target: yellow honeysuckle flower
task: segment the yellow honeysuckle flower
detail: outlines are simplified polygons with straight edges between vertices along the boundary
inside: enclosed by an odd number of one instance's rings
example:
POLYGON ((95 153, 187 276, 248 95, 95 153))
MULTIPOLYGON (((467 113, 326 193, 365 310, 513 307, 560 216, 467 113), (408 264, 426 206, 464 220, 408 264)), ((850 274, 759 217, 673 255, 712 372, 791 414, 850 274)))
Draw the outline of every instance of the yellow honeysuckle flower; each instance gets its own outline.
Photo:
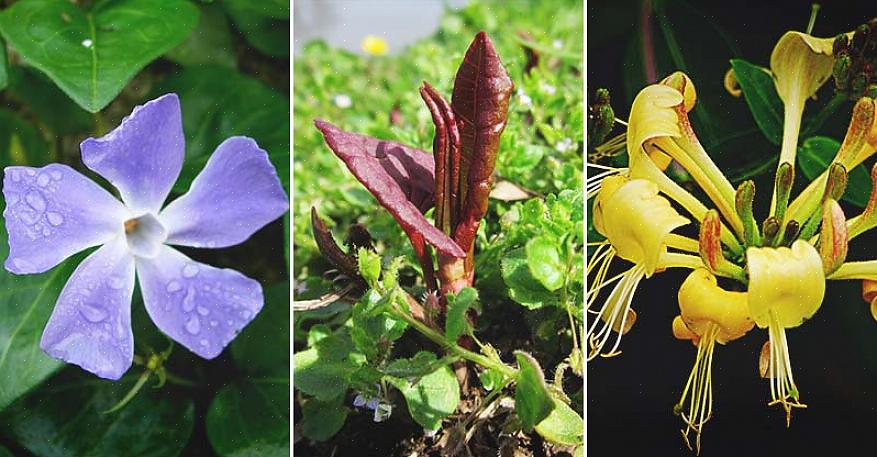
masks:
POLYGON ((661 83, 648 86, 639 92, 633 103, 629 120, 627 141, 631 169, 635 168, 639 162, 645 162, 647 155, 652 161, 659 162, 667 155, 680 163, 716 205, 738 236, 742 234, 742 222, 734 210, 734 189, 700 144, 691 126, 687 113, 694 108, 696 100, 696 91, 693 83, 684 73, 676 72, 664 79, 661 83))
POLYGON ((749 274, 749 311, 758 328, 767 328, 769 333, 770 359, 768 374, 771 385, 772 404, 781 404, 787 413, 787 426, 790 420, 792 407, 806 407, 799 402, 798 393, 792 374, 785 329, 799 326, 819 309, 825 293, 825 278, 821 259, 817 250, 806 241, 796 240, 790 248, 750 247, 747 251, 747 266, 749 274))
POLYGON ((673 320, 673 333, 677 338, 693 340, 698 348, 695 362, 680 400, 676 406, 676 412, 681 415, 686 426, 682 433, 688 447, 692 448, 688 436, 691 431, 696 432, 696 447, 699 454, 702 428, 712 415, 712 395, 711 372, 714 348, 717 342, 723 345, 730 341, 741 337, 754 327, 754 323, 749 315, 747 293, 728 291, 719 287, 715 276, 706 269, 696 269, 690 273, 680 288, 678 295, 680 315, 673 320), (687 414, 682 412, 689 393, 691 394, 687 414))
POLYGON ((365 53, 376 56, 380 56, 385 55, 388 51, 388 45, 385 39, 374 35, 367 35, 363 40, 361 44, 361 48, 365 53))
POLYGON ((689 222, 672 207, 667 199, 659 195, 658 185, 643 179, 630 179, 625 176, 609 176, 603 180, 602 187, 594 202, 593 221, 595 229, 608 239, 599 243, 587 266, 587 275, 594 277, 587 294, 587 307, 589 312, 597 315, 586 334, 591 348, 588 361, 600 354, 607 356, 617 355, 622 336, 629 330, 636 318, 631 305, 638 284, 643 278, 650 277, 658 270, 673 267, 696 268, 703 265, 700 258, 690 255, 666 252, 669 247, 697 252, 696 241, 670 233, 689 222), (634 266, 610 279, 606 279, 611 262, 617 256, 631 262, 634 266), (594 311, 590 309, 602 289, 617 281, 600 310, 594 311), (617 335, 610 351, 603 353, 603 349, 609 340, 613 330, 617 335))

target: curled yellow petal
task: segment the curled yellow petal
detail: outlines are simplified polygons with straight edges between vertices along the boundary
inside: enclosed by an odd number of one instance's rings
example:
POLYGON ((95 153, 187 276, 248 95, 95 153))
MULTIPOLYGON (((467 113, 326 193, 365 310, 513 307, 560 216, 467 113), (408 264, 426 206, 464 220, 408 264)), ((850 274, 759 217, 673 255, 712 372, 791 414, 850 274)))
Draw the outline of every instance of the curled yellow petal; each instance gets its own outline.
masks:
POLYGON ((627 143, 631 163, 642 158, 643 144, 653 138, 666 137, 678 137, 682 135, 678 122, 678 116, 673 108, 684 102, 684 97, 677 89, 663 85, 650 85, 639 92, 631 107, 631 113, 628 124, 627 143))
POLYGON ((774 75, 776 87, 780 98, 787 104, 797 101, 802 102, 813 95, 828 79, 832 73, 833 63, 832 50, 834 38, 817 38, 801 32, 789 31, 781 37, 771 53, 770 66, 774 75))
POLYGON ((647 278, 656 271, 660 255, 666 252, 666 236, 675 229, 690 222, 672 207, 667 199, 659 195, 658 186, 650 181, 642 179, 633 179, 622 182, 627 178, 618 177, 608 182, 604 181, 603 187, 595 202, 594 213, 594 224, 596 229, 609 240, 619 256, 636 264, 644 266, 647 278))
POLYGON ((683 106, 685 112, 690 112, 693 108, 696 102, 696 92, 694 84, 691 80, 685 73, 677 71, 668 76, 661 81, 660 84, 674 88, 683 96, 684 105, 683 106))
POLYGON ((804 240, 796 240, 790 248, 750 247, 747 251, 747 258, 749 277, 749 308, 750 314, 759 328, 767 328, 771 323, 771 314, 775 315, 776 321, 783 329, 797 327, 817 311, 823 300, 825 289, 825 278, 819 252, 811 245, 804 240))
POLYGON ((718 325, 719 330, 715 339, 722 344, 741 337, 754 327, 754 323, 749 314, 748 300, 747 293, 730 291, 725 290, 718 286, 716 277, 705 269, 698 269, 691 272, 682 285, 678 294, 678 299, 682 320, 692 333, 703 336, 712 324, 718 325))

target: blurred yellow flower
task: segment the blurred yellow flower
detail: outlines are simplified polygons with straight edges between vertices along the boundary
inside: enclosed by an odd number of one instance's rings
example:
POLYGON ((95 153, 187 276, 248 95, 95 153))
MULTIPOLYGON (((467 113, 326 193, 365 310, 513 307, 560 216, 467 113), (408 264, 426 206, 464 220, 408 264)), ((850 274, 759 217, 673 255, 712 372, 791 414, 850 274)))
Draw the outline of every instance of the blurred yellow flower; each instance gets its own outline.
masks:
POLYGON ((367 35, 363 40, 361 44, 361 48, 365 53, 376 56, 381 56, 386 54, 388 50, 388 44, 383 38, 373 35, 367 35))

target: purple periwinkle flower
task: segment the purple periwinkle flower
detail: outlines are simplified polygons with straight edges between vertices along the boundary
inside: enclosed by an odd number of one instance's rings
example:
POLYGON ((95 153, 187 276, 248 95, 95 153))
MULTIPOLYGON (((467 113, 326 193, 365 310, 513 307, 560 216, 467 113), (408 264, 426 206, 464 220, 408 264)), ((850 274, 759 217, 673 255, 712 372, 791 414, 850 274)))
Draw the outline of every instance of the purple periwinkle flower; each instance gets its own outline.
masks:
POLYGON ((234 270, 217 268, 194 261, 169 245, 217 249, 238 244, 289 209, 288 199, 266 154, 250 137, 231 137, 219 145, 187 193, 161 208, 180 172, 184 157, 184 139, 178 95, 169 93, 136 108, 115 130, 100 138, 89 138, 81 143, 82 160, 87 167, 108 180, 119 192, 122 202, 72 167, 54 163, 41 168, 14 166, 5 168, 3 190, 6 206, 4 213, 10 251, 4 267, 13 274, 33 274, 48 271, 70 256, 89 247, 100 246, 77 267, 62 290, 41 338, 40 347, 49 355, 77 365, 99 377, 117 380, 127 371, 133 360, 133 338, 130 314, 136 272, 146 309, 156 326, 169 337, 205 359, 215 358, 260 311, 264 300, 260 283, 234 270))

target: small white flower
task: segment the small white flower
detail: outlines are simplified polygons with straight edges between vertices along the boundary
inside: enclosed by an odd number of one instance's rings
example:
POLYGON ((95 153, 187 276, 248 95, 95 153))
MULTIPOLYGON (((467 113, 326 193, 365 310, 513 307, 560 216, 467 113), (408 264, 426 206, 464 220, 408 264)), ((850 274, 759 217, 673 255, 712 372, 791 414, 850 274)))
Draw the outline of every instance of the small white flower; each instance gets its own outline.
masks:
POLYGON ((348 95, 344 94, 339 94, 333 97, 333 101, 336 106, 342 109, 348 108, 352 106, 352 100, 348 95))
POLYGON ((296 294, 302 294, 308 291, 309 289, 307 283, 303 281, 302 282, 296 281, 294 279, 294 288, 296 292, 296 294))
POLYGON ((556 88, 553 86, 544 82, 541 82, 541 86, 540 86, 543 91, 549 95, 554 95, 556 92, 556 88))
POLYGON ((90 39, 86 39, 81 42, 81 45, 87 48, 91 48, 93 44, 93 41, 90 39))
POLYGON ((558 39, 553 41, 553 47, 557 49, 561 49, 563 45, 563 42, 560 40, 558 39))
POLYGON ((569 150, 573 147, 574 144, 571 138, 565 138, 559 142, 555 145, 556 150, 560 152, 565 152, 569 150))
POLYGON ((519 88, 516 93, 518 100, 519 104, 526 107, 531 107, 532 105, 532 100, 523 90, 519 88))

